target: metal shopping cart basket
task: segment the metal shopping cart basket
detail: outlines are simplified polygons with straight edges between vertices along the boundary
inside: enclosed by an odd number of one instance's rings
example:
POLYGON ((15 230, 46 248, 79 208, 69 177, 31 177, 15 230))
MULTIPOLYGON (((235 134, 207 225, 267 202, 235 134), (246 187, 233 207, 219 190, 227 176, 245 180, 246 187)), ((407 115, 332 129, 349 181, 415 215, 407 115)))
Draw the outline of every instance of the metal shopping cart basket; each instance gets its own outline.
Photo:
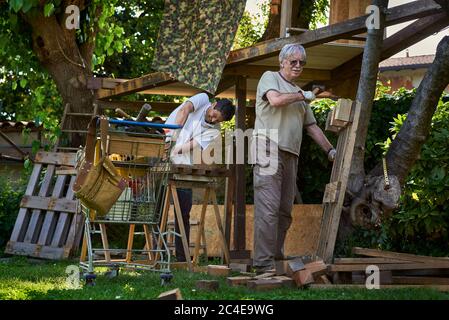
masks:
MULTIPOLYGON (((172 277, 170 267, 170 252, 166 242, 167 234, 160 229, 160 225, 170 167, 169 159, 172 143, 166 144, 165 135, 161 133, 161 129, 180 129, 180 126, 109 119, 109 127, 107 135, 107 153, 122 177, 128 183, 117 201, 106 215, 99 217, 94 210, 81 203, 81 210, 85 218, 85 234, 80 263, 81 268, 85 271, 86 284, 91 285, 95 284, 95 267, 109 267, 108 275, 116 275, 121 267, 137 270, 147 270, 161 272, 162 283, 169 282, 172 277), (126 248, 110 248, 106 231, 107 225, 122 224, 129 226, 128 244, 126 248), (145 247, 140 249, 133 249, 134 235, 145 235, 145 247), (102 248, 94 248, 93 236, 101 235, 102 248), (143 232, 135 232, 135 227, 141 227, 143 232)), ((98 157, 99 148, 97 143, 96 153, 98 157)))

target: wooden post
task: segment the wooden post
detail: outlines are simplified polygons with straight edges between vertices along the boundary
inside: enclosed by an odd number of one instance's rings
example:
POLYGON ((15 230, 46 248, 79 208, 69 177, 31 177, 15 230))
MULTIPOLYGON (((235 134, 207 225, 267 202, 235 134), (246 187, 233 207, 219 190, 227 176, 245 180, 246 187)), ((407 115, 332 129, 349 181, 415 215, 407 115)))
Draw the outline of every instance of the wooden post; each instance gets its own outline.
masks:
POLYGON ((286 37, 286 28, 287 28, 291 27, 292 9, 292 0, 282 0, 281 7, 280 28, 280 36, 281 38, 286 37))
MULTIPOLYGON (((245 205, 246 191, 245 164, 235 164, 235 170, 235 198, 234 231, 234 246, 236 251, 245 250, 246 240, 245 224, 246 218, 245 205)), ((246 127, 245 123, 246 109, 246 78, 241 76, 237 78, 235 95, 237 100, 236 121, 236 128, 245 131, 246 127)), ((236 154, 239 152, 245 152, 245 150, 236 150, 236 154)))

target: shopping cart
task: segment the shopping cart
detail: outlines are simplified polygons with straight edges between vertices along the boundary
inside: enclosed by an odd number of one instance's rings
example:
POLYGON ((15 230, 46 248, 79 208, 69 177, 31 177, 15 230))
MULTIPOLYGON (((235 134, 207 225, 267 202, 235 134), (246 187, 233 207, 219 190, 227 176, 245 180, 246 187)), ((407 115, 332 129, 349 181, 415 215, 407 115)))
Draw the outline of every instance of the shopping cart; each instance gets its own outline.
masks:
MULTIPOLYGON (((117 275, 120 267, 129 268, 136 270, 147 270, 161 272, 162 283, 169 282, 172 277, 170 267, 170 252, 166 241, 167 233, 160 229, 161 218, 165 200, 166 186, 170 170, 169 155, 173 143, 166 144, 166 135, 160 133, 162 129, 180 129, 180 126, 121 120, 109 119, 109 127, 107 135, 107 153, 123 178, 127 181, 127 185, 117 201, 106 215, 99 217, 94 210, 81 203, 81 210, 85 218, 84 254, 81 254, 80 265, 85 272, 86 285, 95 285, 95 267, 109 267, 108 275, 117 275), (105 225, 120 224, 129 225, 128 243, 126 248, 110 248, 105 225), (145 247, 141 249, 133 249, 134 235, 145 235, 145 247), (101 235, 102 248, 94 248, 93 235, 101 235), (136 226, 142 226, 143 232, 135 232, 136 226)), ((97 144, 96 156, 98 160, 99 152, 99 144, 97 144)), ((101 136, 98 131, 97 137, 101 136)))

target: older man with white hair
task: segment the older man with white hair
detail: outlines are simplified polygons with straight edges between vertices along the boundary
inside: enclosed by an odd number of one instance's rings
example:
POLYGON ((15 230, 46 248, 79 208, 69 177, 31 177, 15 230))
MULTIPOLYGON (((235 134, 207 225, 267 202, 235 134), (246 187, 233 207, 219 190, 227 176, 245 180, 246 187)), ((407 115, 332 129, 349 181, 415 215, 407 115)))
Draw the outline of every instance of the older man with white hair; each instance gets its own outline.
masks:
POLYGON ((263 160, 265 156, 256 153, 254 171, 254 201, 255 207, 253 264, 257 272, 264 272, 274 267, 275 260, 285 259, 283 249, 285 237, 292 220, 291 213, 296 192, 296 180, 303 128, 327 154, 330 161, 334 160, 336 152, 333 147, 317 124, 309 103, 316 98, 313 92, 303 90, 297 85, 293 81, 299 78, 306 63, 306 51, 300 44, 288 44, 283 47, 279 56, 280 68, 278 72, 266 71, 258 82, 256 101, 256 115, 254 135, 254 140, 257 145, 267 145, 272 151, 274 144, 277 158, 277 169, 272 172, 266 169, 267 162, 263 160), (278 142, 270 138, 270 131, 277 130, 278 142))

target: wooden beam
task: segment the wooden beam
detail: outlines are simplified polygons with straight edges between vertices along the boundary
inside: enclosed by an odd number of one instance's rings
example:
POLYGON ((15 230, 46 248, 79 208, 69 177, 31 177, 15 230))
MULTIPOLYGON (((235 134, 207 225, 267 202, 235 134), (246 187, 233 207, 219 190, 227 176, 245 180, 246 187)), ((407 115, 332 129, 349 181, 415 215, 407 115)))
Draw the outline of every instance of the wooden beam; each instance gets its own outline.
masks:
MULTIPOLYGON (((385 60, 408 47, 426 38, 432 34, 439 31, 449 24, 449 20, 448 15, 444 12, 427 17, 421 18, 393 35, 384 40, 381 55, 381 61, 385 60)), ((360 54, 331 71, 331 81, 326 83, 326 86, 330 87, 341 82, 342 80, 347 78, 360 77, 360 71, 363 54, 360 54)))
POLYGON ((282 0, 281 7, 280 28, 280 36, 281 38, 286 36, 286 29, 290 27, 291 27, 292 13, 292 0, 282 0))
POLYGON ((114 87, 114 89, 101 89, 97 91, 97 98, 100 99, 114 97, 137 92, 152 88, 156 86, 160 86, 171 83, 176 82, 176 80, 171 77, 166 73, 159 72, 148 74, 141 77, 124 82, 114 87))
POLYGON ((383 258, 395 259, 409 261, 411 262, 430 263, 446 264, 447 267, 449 267, 449 257, 436 257, 416 255, 412 254, 402 253, 372 249, 355 247, 351 250, 353 254, 368 256, 372 257, 383 258))
MULTIPOLYGON (((380 270, 411 270, 432 269, 445 269, 449 268, 449 265, 446 263, 400 263, 398 264, 377 264, 380 270)), ((372 264, 340 264, 338 265, 331 265, 327 268, 329 272, 346 272, 361 271, 365 271, 367 267, 372 264)))
MULTIPOLYGON (((245 228, 246 224, 246 189, 245 166, 244 164, 235 164, 235 175, 236 179, 235 192, 234 237, 234 246, 237 251, 241 251, 245 250, 246 242, 246 232, 245 228)), ((245 121, 246 119, 246 78, 238 76, 236 86, 236 92, 237 106, 235 124, 236 122, 236 128, 245 131, 246 127, 245 121)), ((240 152, 245 152, 245 150, 236 150, 236 154, 240 152)))
MULTIPOLYGON (((255 65, 244 65, 246 66, 233 67, 225 68, 224 73, 226 75, 245 76, 252 79, 260 79, 264 72, 269 71, 279 71, 279 66, 255 65)), ((326 81, 331 79, 331 72, 328 70, 305 68, 301 75, 301 79, 309 79, 317 81, 326 81)))
POLYGON ((449 15, 445 12, 422 18, 418 20, 386 39, 384 41, 381 57, 381 60, 384 60, 420 41, 441 30, 449 25, 449 15))
MULTIPOLYGON (((366 32, 366 21, 369 15, 366 15, 314 30, 307 31, 300 35, 266 41, 262 42, 250 47, 232 51, 228 57, 227 64, 232 65, 246 63, 268 57, 277 55, 284 45, 292 43, 300 43, 305 47, 310 47, 336 40, 348 36, 356 35, 366 32)), ((389 26, 443 12, 443 8, 432 0, 419 0, 413 2, 398 6, 388 9, 386 20, 386 26, 389 26)))
POLYGON ((97 102, 100 108, 105 109, 111 109, 120 108, 124 110, 135 111, 140 111, 143 104, 147 103, 152 106, 152 111, 156 111, 162 113, 171 113, 174 109, 180 105, 180 103, 172 102, 168 102, 134 101, 124 101, 112 100, 106 101, 102 100, 98 100, 97 102))
POLYGON ((88 78, 87 87, 89 89, 97 90, 100 89, 113 89, 118 85, 121 83, 129 81, 129 79, 108 78, 97 77, 93 77, 89 79, 88 78))

